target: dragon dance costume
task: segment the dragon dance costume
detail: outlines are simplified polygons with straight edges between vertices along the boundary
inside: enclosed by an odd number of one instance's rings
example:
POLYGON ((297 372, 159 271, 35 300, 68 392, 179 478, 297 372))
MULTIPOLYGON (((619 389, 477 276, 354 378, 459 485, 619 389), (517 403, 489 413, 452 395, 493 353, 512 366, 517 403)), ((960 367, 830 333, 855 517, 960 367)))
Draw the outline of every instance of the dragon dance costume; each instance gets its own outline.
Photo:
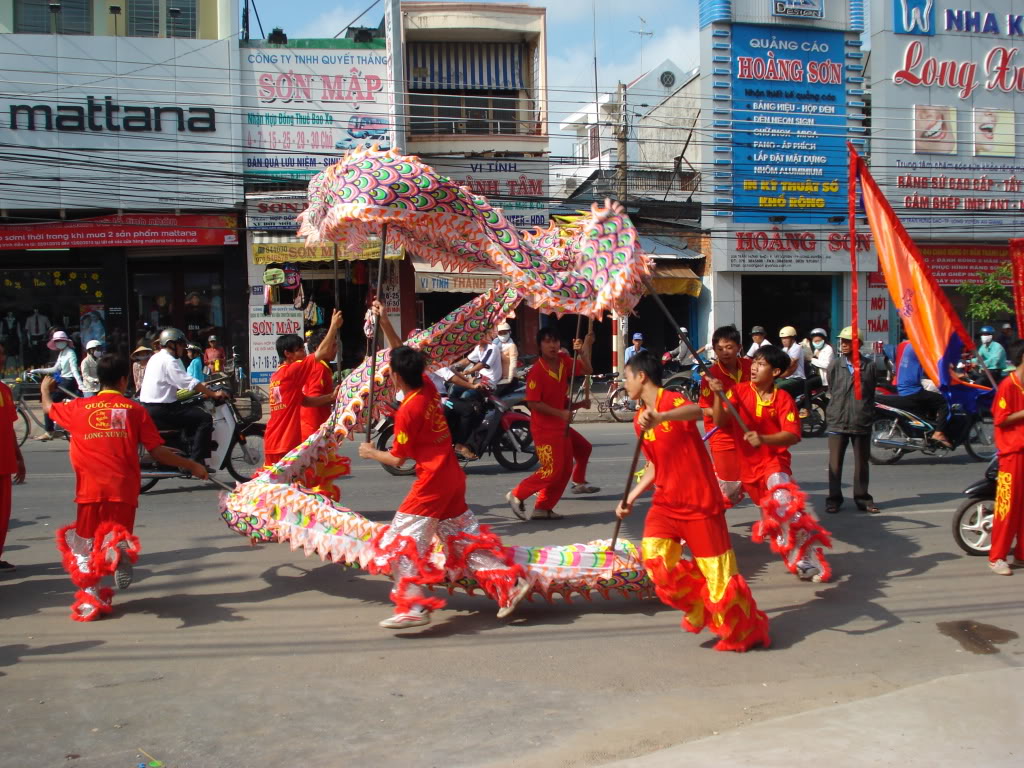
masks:
MULTIPOLYGON (((646 407, 641 407, 634 419, 634 426, 648 464, 647 471, 654 471, 655 492, 645 522, 641 551, 643 563, 661 601, 683 612, 682 628, 697 634, 705 627, 720 637, 714 649, 724 651, 745 651, 757 645, 766 647, 770 644, 767 616, 759 610, 747 584, 738 571, 725 520, 725 501, 719 489, 709 457, 694 423, 687 421, 665 421, 646 431, 640 427, 639 420, 646 407), (691 560, 682 557, 683 542, 694 556, 691 560)), ((677 393, 659 388, 656 405, 659 414, 677 408, 687 401, 677 393)))

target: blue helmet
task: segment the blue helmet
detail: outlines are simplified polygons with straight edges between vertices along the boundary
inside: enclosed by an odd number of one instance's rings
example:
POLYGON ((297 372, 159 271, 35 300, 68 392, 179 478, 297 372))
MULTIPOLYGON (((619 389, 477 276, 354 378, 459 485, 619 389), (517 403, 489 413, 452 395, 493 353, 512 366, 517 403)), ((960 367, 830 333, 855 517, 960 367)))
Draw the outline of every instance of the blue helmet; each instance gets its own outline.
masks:
POLYGON ((994 335, 995 329, 991 326, 987 325, 980 328, 979 334, 994 335))

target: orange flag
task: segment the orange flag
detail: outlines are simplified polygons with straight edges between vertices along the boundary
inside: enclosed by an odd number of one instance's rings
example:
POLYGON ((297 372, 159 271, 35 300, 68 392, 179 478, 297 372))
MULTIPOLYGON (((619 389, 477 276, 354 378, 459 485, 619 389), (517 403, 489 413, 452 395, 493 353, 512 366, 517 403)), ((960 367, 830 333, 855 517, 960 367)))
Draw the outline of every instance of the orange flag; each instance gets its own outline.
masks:
POLYGON ((1024 239, 1015 239, 1010 241, 1010 247, 1012 267, 1012 277, 1014 297, 1014 308, 1016 316, 1018 337, 1021 337, 1021 327, 1024 322, 1024 239))

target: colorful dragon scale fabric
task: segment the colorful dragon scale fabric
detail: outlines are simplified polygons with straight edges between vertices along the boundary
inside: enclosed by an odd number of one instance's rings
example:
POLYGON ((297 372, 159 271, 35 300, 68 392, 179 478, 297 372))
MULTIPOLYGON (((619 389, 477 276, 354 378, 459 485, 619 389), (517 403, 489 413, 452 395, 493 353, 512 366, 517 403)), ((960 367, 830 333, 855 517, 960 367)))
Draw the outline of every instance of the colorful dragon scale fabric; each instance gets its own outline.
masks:
POLYGON ((379 237, 383 225, 387 225, 387 244, 394 248, 403 247, 435 264, 463 271, 487 266, 502 271, 530 306, 550 312, 580 314, 600 319, 607 310, 628 315, 644 292, 643 280, 651 273, 651 262, 638 248, 637 232, 626 214, 594 204, 589 215, 578 222, 578 231, 569 243, 541 234, 520 232, 485 198, 439 174, 415 156, 404 156, 394 149, 382 151, 373 148, 355 150, 310 181, 308 209, 301 215, 299 232, 310 246, 325 242, 340 242, 350 249, 361 249, 369 239, 379 237))
MULTIPOLYGON (((310 207, 301 218, 301 232, 309 242, 336 241, 356 249, 388 223, 388 246, 405 248, 455 268, 498 267, 507 278, 406 342, 426 353, 430 370, 462 358, 478 343, 492 339, 496 326, 510 315, 522 300, 548 311, 580 313, 599 318, 606 309, 629 313, 642 293, 642 280, 649 272, 648 260, 635 249, 636 233, 627 216, 596 206, 569 239, 559 233, 519 233, 484 199, 438 175, 417 158, 373 150, 356 151, 309 183, 310 207)), ((382 350, 376 358, 373 414, 366 413, 370 387, 368 362, 361 365, 342 382, 331 419, 281 460, 222 498, 222 517, 231 529, 255 542, 286 541, 295 549, 343 564, 364 567, 372 556, 371 541, 382 526, 338 504, 340 496, 332 481, 350 471, 348 459, 340 455, 341 442, 365 431, 365 420, 380 417, 379 405, 393 399, 389 373, 389 350, 382 350)), ((537 594, 545 598, 619 594, 644 597, 655 595, 634 545, 621 539, 612 553, 606 540, 565 546, 510 548, 515 561, 524 566, 537 594)), ((479 586, 463 572, 449 570, 446 588, 473 593, 479 586)), ((440 548, 433 555, 443 565, 440 548)))

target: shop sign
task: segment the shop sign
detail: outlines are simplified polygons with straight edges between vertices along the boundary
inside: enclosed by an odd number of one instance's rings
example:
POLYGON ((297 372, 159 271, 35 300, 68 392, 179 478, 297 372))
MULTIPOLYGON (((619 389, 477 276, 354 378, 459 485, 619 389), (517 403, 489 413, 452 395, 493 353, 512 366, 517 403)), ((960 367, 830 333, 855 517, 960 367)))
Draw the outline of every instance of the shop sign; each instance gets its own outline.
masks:
POLYGON ((824 18, 824 0, 771 0, 772 16, 777 16, 793 18, 816 19, 824 18))
MULTIPOLYGON (((776 226, 766 230, 736 230, 729 233, 728 269, 734 271, 754 271, 775 272, 787 270, 833 272, 850 271, 850 250, 851 236, 849 232, 806 228, 785 229, 776 226)), ((870 233, 865 229, 858 232, 853 240, 857 244, 858 270, 873 270, 877 268, 877 259, 870 233)))
POLYGON ((301 309, 295 309, 291 304, 287 305, 271 305, 271 314, 265 315, 263 305, 249 307, 249 343, 251 378, 253 384, 265 386, 269 384, 270 376, 281 365, 276 350, 276 342, 279 336, 287 334, 303 335, 303 314, 301 309))
POLYGON ((868 275, 867 282, 864 292, 867 306, 863 321, 865 337, 865 341, 870 342, 880 341, 886 344, 889 340, 890 334, 889 322, 890 296, 884 277, 880 272, 873 272, 868 275))
POLYGON ((300 195, 286 196, 272 196, 264 197, 246 196, 246 226, 248 230, 261 231, 286 231, 294 233, 298 230, 297 216, 310 205, 307 197, 304 193, 300 195))
POLYGON ((765 222, 769 217, 782 216, 788 223, 813 223, 846 212, 846 92, 844 86, 844 34, 834 31, 734 24, 732 30, 735 60, 732 83, 733 167, 734 222, 765 222))
POLYGON ((428 272, 416 274, 416 293, 441 292, 468 293, 478 294, 484 293, 492 289, 501 276, 492 274, 484 276, 467 273, 455 273, 428 272))
POLYGON ((384 150, 392 146, 389 113, 392 89, 387 75, 389 58, 385 40, 357 44, 349 40, 338 40, 336 48, 262 47, 257 40, 241 48, 241 82, 245 173, 310 177, 341 159, 343 153, 356 147, 376 145, 384 150))
MULTIPOLYGON (((939 285, 950 287, 958 286, 964 283, 980 284, 988 274, 1009 263, 1009 244, 997 245, 966 244, 927 244, 918 246, 929 268, 939 285)), ((1007 287, 1012 286, 1012 280, 1008 275, 1002 282, 1007 287)))
POLYGON ((439 173, 450 178, 456 184, 470 188, 475 193, 487 197, 492 206, 501 210, 510 224, 520 229, 548 226, 550 207, 548 200, 549 178, 549 161, 543 159, 503 158, 499 159, 477 158, 425 158, 426 162, 439 173))
POLYGON ((1021 42, 1024 37, 1024 14, 1017 13, 1012 0, 990 0, 977 10, 957 7, 956 0, 893 0, 892 30, 885 23, 872 36, 872 66, 887 76, 872 85, 873 165, 884 170, 880 180, 897 214, 916 240, 939 240, 953 236, 977 240, 1005 238, 1024 235, 1024 113, 1024 60, 1021 56, 1021 42))
POLYGON ((59 36, 0 34, 0 68, 17 87, 0 96, 0 143, 6 147, 7 177, 16 174, 18 182, 0 189, 0 209, 18 209, 231 210, 242 196, 237 153, 240 130, 235 120, 226 118, 238 111, 237 80, 231 76, 231 62, 237 60, 237 45, 233 40, 146 39, 145 45, 126 45, 109 36, 59 36))
POLYGON ((0 250, 49 248, 180 246, 231 246, 239 244, 236 215, 123 214, 119 215, 32 225, 0 225, 0 250))

